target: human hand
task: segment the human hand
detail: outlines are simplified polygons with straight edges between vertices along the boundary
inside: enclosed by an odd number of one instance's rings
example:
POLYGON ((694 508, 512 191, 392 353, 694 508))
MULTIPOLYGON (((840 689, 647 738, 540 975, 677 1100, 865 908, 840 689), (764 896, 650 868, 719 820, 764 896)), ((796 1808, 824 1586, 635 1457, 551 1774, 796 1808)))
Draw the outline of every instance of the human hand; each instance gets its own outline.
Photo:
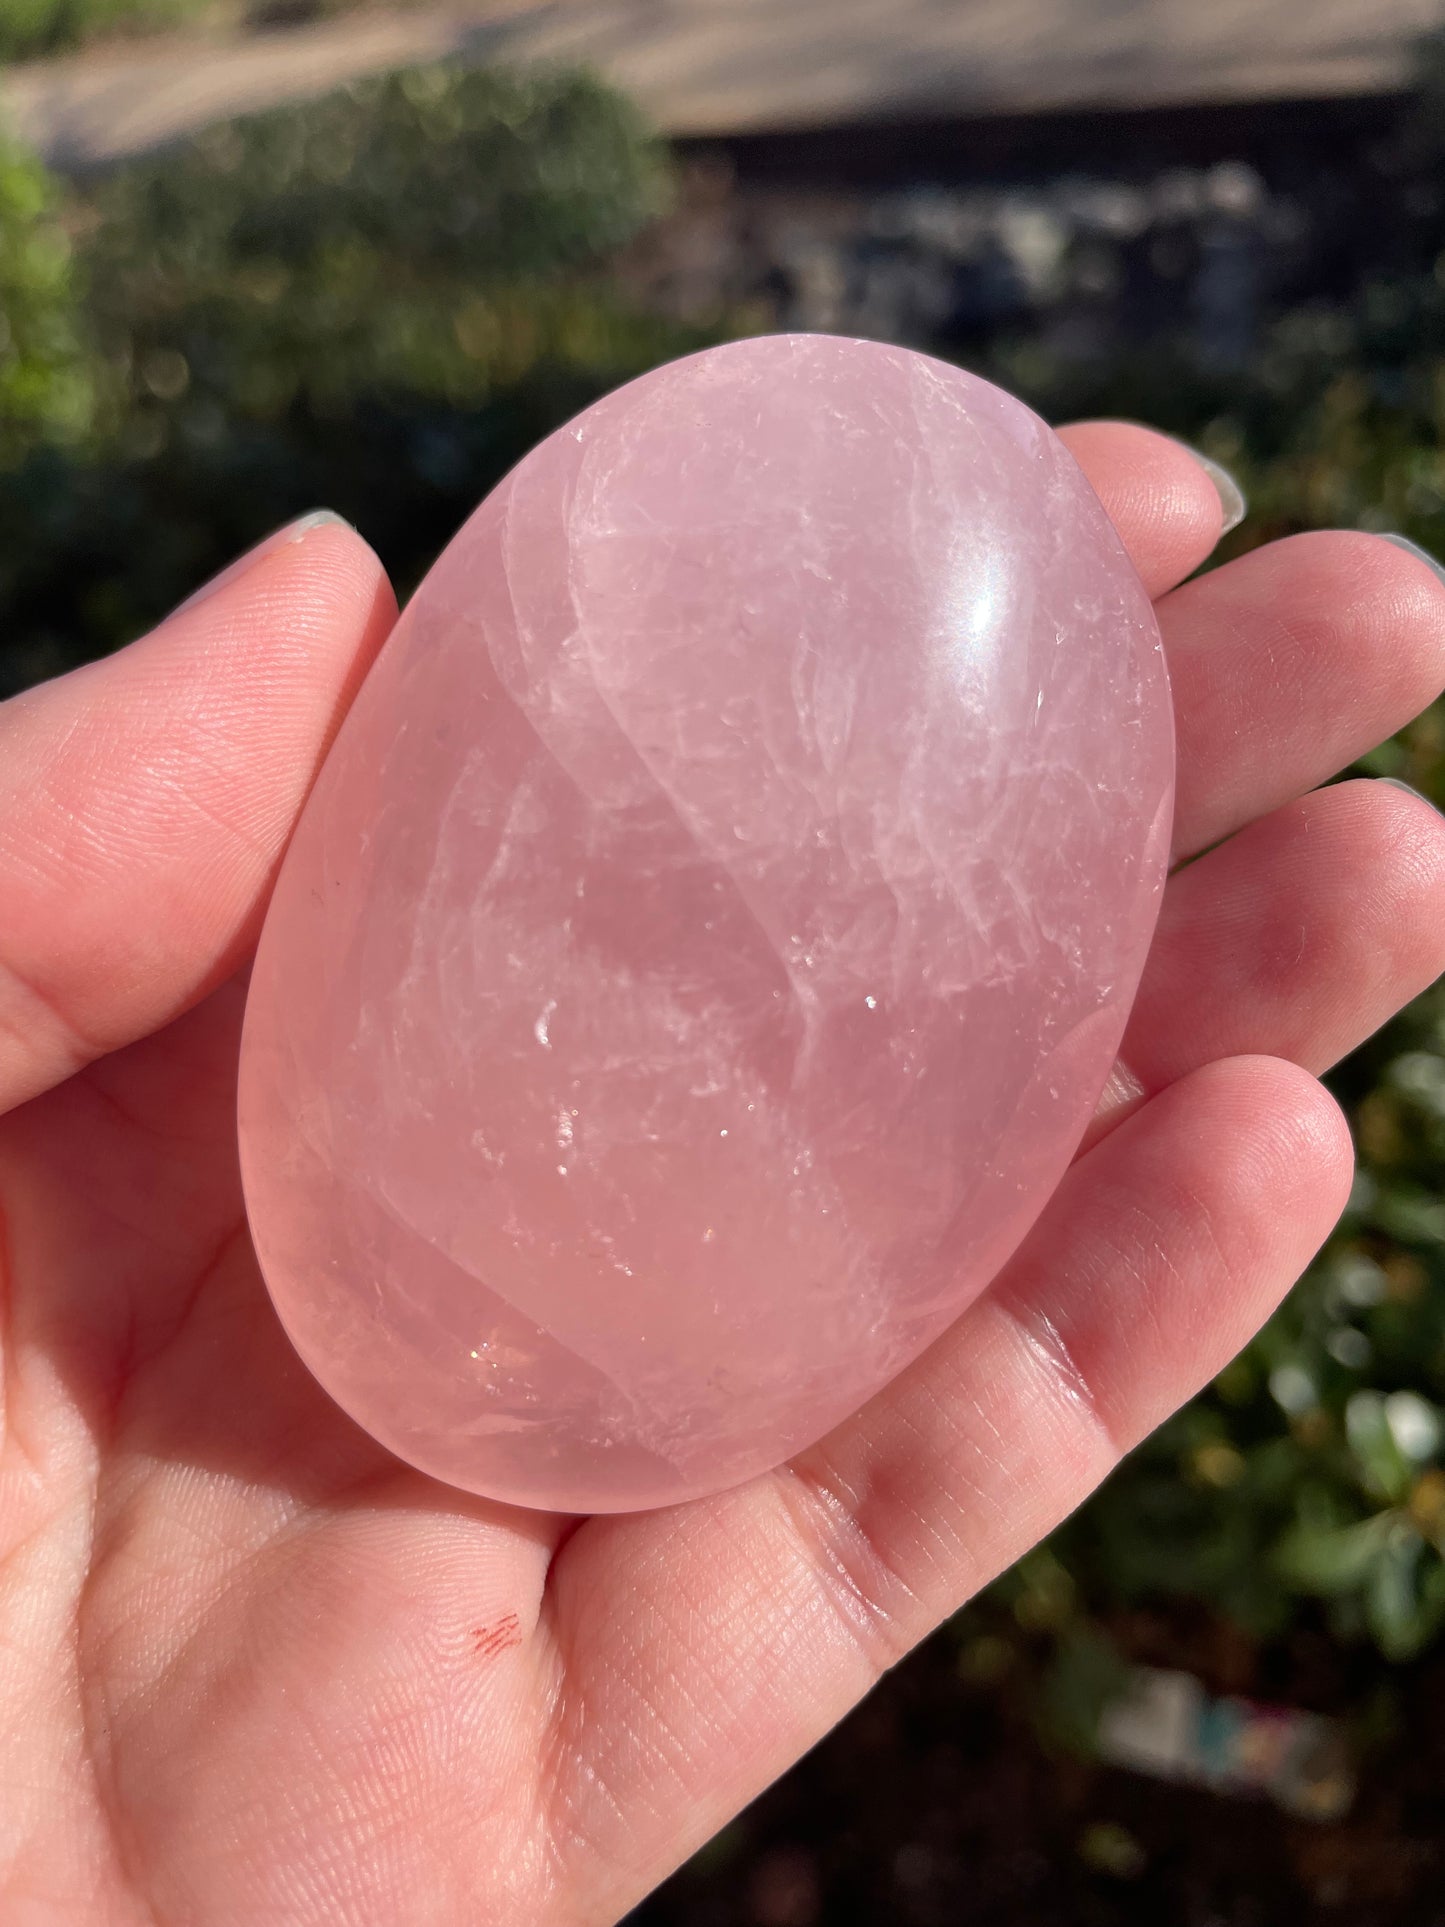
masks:
POLYGON ((828 1728, 908 1648, 1076 1506, 1134 1443, 1223 1366, 1287 1290, 1333 1223, 1350 1184, 1349 1138, 1316 1076, 1445 967, 1445 823, 1421 800, 1369 781, 1310 791, 1433 699, 1445 678, 1445 588, 1420 561, 1366 534, 1297 536, 1177 588, 1216 542, 1221 508, 1189 453, 1141 429, 1095 423, 1068 436, 1158 601, 1179 711, 1178 860, 1165 906, 1116 1077, 1085 1150, 1005 1274, 909 1371, 794 1464, 731 1492, 662 1512, 577 1521, 512 1510, 446 1488, 394 1461, 327 1400, 291 1353, 260 1283, 241 1208, 232 1113, 243 973, 280 853, 327 742, 395 613, 378 562, 343 524, 298 524, 130 649, 0 707, 0 1456, 0 1911, 9 1927, 56 1921, 558 1927, 613 1921, 828 1728))

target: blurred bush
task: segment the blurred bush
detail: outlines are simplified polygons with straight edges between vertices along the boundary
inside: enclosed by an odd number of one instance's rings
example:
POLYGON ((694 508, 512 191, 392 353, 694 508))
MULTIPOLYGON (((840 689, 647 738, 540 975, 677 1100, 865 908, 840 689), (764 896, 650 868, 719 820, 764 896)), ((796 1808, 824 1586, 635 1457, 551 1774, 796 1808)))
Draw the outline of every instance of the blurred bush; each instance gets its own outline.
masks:
POLYGON ((1087 1508, 1058 1533, 1046 1555, 1005 1581, 1005 1590, 1024 1611, 1064 1627, 1088 1611, 1106 1615, 1172 1596, 1203 1602, 1264 1641, 1285 1635, 1317 1601, 1338 1640, 1370 1640, 1388 1661, 1411 1660, 1445 1630, 1445 1202, 1439 1177, 1445 1161, 1445 997, 1437 987, 1332 1078, 1351 1115, 1361 1164, 1350 1207, 1324 1254, 1269 1325, 1204 1395, 1153 1435, 1087 1508))
POLYGON ((91 367, 82 342, 83 329, 72 267, 70 240, 59 219, 56 187, 39 163, 21 147, 0 135, 0 467, 12 467, 37 445, 70 445, 79 441, 91 427, 95 395, 91 367))
POLYGON ((122 31, 151 31, 177 25, 194 16, 215 11, 215 0, 6 0, 0 16, 0 59, 31 59, 67 49, 83 41, 122 31))
MULTIPOLYGON (((457 422, 545 365, 584 368, 653 349, 644 319, 623 313, 603 287, 578 277, 655 214, 666 193, 666 160, 629 105, 586 76, 542 71, 513 75, 435 67, 368 82, 308 106, 213 128, 176 153, 133 163, 100 183, 88 208, 89 323, 114 376, 120 446, 144 460, 223 446, 241 428, 294 441, 363 412, 432 410, 457 422)), ((457 465, 436 426, 419 463, 440 478, 457 465)))
POLYGON ((437 67, 359 84, 328 99, 230 124, 72 189, 64 210, 83 287, 75 322, 85 330, 93 405, 83 445, 52 439, 22 462, 19 426, 1 442, 0 519, 33 538, 8 544, 0 570, 10 646, 0 664, 10 688, 122 641, 161 613, 229 555, 292 515, 324 503, 363 527, 405 589, 487 488, 534 441, 605 388, 700 341, 700 335, 637 311, 618 295, 603 268, 610 253, 659 209, 669 190, 668 158, 630 105, 586 75, 538 70, 514 74, 437 67))

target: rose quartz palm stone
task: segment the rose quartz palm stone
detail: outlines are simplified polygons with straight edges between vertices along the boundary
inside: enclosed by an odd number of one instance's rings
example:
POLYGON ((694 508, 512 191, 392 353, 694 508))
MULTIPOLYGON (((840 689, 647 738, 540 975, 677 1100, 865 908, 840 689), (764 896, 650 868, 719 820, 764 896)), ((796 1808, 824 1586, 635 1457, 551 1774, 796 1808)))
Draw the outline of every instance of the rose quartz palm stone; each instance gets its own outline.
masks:
POLYGON ((953 367, 885 345, 804 335, 740 341, 660 368, 602 400, 536 448, 479 508, 432 569, 370 673, 318 778, 281 871, 251 980, 242 1056, 240 1126, 248 1210, 265 1279, 293 1344, 333 1398, 400 1457, 453 1484, 523 1505, 581 1511, 650 1507, 725 1487, 784 1460, 866 1401, 960 1314, 1019 1243, 1069 1162, 1108 1076, 1152 931, 1166 864, 1174 742, 1161 643, 1148 598, 1101 506, 1058 438, 1016 399, 953 367))

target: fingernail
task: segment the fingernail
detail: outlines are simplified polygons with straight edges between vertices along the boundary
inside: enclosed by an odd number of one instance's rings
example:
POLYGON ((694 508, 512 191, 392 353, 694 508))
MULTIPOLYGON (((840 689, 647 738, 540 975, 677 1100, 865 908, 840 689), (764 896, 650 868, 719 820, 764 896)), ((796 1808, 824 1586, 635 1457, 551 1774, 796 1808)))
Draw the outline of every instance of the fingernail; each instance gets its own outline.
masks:
POLYGON ((1386 776, 1374 780, 1394 788, 1424 803, 1438 814, 1444 814, 1431 798, 1401 779, 1386 776))
POLYGON ((1230 472, 1217 462, 1190 445, 1185 444, 1214 484, 1221 503, 1222 515, 1221 536, 1229 533, 1244 520, 1247 510, 1247 502, 1242 490, 1230 472))
POLYGON ((190 609, 207 599, 243 575, 264 557, 289 544, 298 543, 318 527, 333 525, 350 527, 341 516, 328 509, 319 509, 306 514, 275 531, 213 577, 180 604, 172 613, 177 614, 190 609))
POLYGON ((1421 546, 1405 536, 1395 533, 1384 533, 1381 538, 1412 556, 1432 571, 1439 580, 1445 583, 1445 565, 1421 546))

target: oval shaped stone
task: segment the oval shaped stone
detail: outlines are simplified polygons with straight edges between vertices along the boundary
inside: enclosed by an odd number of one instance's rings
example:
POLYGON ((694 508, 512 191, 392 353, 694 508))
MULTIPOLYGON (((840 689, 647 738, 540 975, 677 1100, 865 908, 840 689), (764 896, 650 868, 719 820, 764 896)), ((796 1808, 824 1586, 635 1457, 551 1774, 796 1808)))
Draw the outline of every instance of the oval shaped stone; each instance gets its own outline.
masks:
POLYGON ((1148 598, 1100 504, 1058 438, 1021 403, 969 374, 897 347, 801 335, 740 341, 658 369, 599 402, 535 449, 476 511, 420 587, 361 690, 305 808, 273 896, 251 982, 242 1054, 240 1128, 249 1217, 267 1284, 295 1346, 334 1399, 398 1455, 448 1482, 520 1504, 583 1512, 653 1506, 720 1488, 782 1461, 863 1403, 960 1313, 1018 1244, 1070 1160, 1108 1075, 1152 931, 1165 869, 1172 795, 1172 722, 1159 636, 1148 598))

